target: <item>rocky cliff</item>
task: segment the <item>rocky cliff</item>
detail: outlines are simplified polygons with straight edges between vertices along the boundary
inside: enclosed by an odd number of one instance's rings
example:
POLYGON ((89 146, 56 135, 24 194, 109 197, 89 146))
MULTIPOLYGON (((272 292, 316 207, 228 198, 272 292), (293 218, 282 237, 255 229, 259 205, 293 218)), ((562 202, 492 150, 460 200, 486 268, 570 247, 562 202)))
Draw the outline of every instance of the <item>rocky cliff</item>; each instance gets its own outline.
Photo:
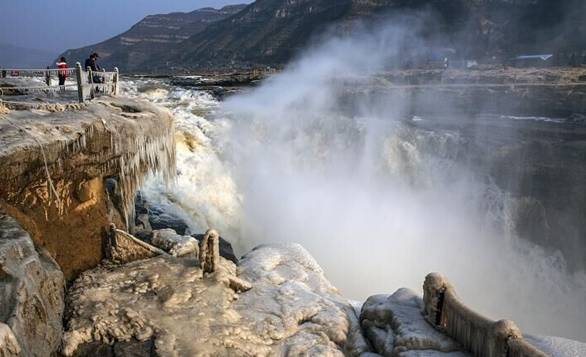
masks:
POLYGON ((124 33, 100 43, 78 49, 70 49, 63 54, 70 63, 83 62, 91 52, 96 52, 100 54, 103 66, 108 67, 118 66, 122 70, 126 72, 144 67, 148 62, 173 46, 202 31, 210 24, 230 16, 243 9, 246 5, 231 5, 220 9, 204 8, 187 13, 173 13, 147 16, 124 33))
POLYGON ((7 110, 5 106, 26 109, 24 103, 0 105, 0 132, 0 208, 16 219, 31 236, 37 248, 44 248, 58 263, 68 280, 85 270, 95 266, 103 259, 102 244, 105 232, 112 221, 119 227, 124 227, 128 216, 132 211, 135 191, 149 171, 161 171, 168 177, 174 175, 175 151, 173 118, 169 112, 146 103, 126 99, 106 98, 83 105, 34 104, 35 110, 7 110))
POLYGON ((406 14, 415 14, 422 19, 422 27, 410 29, 421 31, 421 36, 430 40, 438 47, 453 48, 459 57, 468 58, 508 57, 526 52, 558 51, 572 48, 581 50, 586 47, 580 36, 586 32, 584 25, 575 18, 575 12, 585 14, 584 4, 571 0, 555 2, 540 0, 515 1, 501 0, 492 1, 448 0, 316 0, 306 1, 258 0, 232 18, 216 23, 185 41, 173 55, 178 66, 194 67, 276 65, 285 63, 309 43, 314 36, 335 25, 337 34, 350 30, 355 20, 363 20, 368 23, 376 22, 398 24, 406 14))

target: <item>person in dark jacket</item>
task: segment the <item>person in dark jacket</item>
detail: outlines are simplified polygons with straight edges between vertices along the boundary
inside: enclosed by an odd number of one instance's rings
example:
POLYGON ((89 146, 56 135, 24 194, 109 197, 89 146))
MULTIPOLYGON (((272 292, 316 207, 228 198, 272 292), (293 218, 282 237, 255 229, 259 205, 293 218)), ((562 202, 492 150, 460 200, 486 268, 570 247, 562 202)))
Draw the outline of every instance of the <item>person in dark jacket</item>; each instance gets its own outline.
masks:
MULTIPOLYGON (((90 56, 85 62, 85 67, 86 71, 89 67, 93 72, 97 72, 101 71, 101 67, 98 65, 97 60, 99 57, 98 53, 94 52, 90 56)), ((94 75, 92 79, 94 83, 103 83, 103 78, 98 75, 94 75)))
POLYGON ((85 69, 89 68, 93 71, 100 71, 101 69, 99 65, 97 64, 97 60, 99 57, 98 53, 93 52, 85 62, 85 69))

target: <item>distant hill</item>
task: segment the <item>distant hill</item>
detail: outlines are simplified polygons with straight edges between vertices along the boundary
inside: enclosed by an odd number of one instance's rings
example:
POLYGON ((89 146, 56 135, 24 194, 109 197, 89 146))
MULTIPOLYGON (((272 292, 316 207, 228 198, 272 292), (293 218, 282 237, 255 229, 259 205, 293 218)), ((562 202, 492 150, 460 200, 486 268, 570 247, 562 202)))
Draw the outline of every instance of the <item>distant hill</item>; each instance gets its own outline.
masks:
POLYGON ((35 49, 25 48, 9 44, 4 44, 0 43, 0 68, 44 68, 49 65, 52 65, 53 59, 55 58, 55 54, 48 51, 35 49))
POLYGON ((180 12, 160 15, 151 15, 146 17, 124 33, 97 44, 77 49, 68 50, 63 54, 70 63, 83 62, 91 52, 98 52, 100 56, 100 62, 103 67, 112 67, 117 66, 124 71, 134 71, 146 68, 153 62, 152 57, 158 53, 162 53, 179 44, 193 35, 202 31, 210 24, 228 17, 244 9, 247 5, 231 5, 220 9, 204 8, 187 13, 180 12))
POLYGON ((433 13, 433 20, 427 20, 423 35, 432 38, 442 35, 437 45, 453 49, 459 58, 504 58, 525 53, 563 52, 580 54, 582 50, 586 51, 586 1, 580 0, 325 0, 258 0, 247 6, 238 6, 219 10, 201 9, 189 14, 150 15, 126 33, 100 44, 69 52, 69 56, 86 56, 92 48, 104 55, 104 62, 115 64, 129 70, 145 72, 165 72, 245 67, 285 64, 319 34, 334 27, 337 33, 350 32, 356 20, 362 20, 367 23, 382 22, 405 13, 422 12, 433 13))
POLYGON ((507 57, 527 52, 532 53, 586 50, 586 1, 580 0, 357 0, 258 0, 235 16, 211 25, 205 30, 189 38, 169 55, 169 61, 178 67, 199 68, 285 63, 310 41, 315 34, 334 24, 338 27, 338 33, 347 29, 354 20, 361 19, 367 22, 378 19, 380 21, 406 12, 425 11, 432 13, 434 20, 427 23, 428 27, 422 32, 432 39, 438 33, 442 33, 440 45, 456 49, 460 57, 474 58, 507 57))

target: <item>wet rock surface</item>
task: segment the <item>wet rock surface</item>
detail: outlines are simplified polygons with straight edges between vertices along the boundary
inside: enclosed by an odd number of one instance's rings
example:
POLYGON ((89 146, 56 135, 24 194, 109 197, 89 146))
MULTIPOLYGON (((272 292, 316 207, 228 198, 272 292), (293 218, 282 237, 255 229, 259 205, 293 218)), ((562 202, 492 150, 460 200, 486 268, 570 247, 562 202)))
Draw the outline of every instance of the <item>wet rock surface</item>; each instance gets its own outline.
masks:
POLYGON ((152 229, 157 230, 169 228, 174 230, 178 234, 185 235, 188 229, 188 225, 179 217, 156 206, 151 206, 148 211, 148 215, 150 226, 151 224, 152 229))
POLYGON ((63 353, 68 356, 94 355, 98 354, 118 356, 122 348, 132 349, 139 356, 157 355, 162 356, 199 355, 228 356, 272 356, 277 355, 300 356, 332 356, 357 355, 368 350, 363 340, 360 344, 360 332, 352 307, 325 278, 322 270, 303 248, 297 245, 259 247, 246 255, 238 268, 232 262, 221 258, 214 274, 203 274, 196 260, 167 257, 159 257, 132 263, 123 266, 105 265, 84 273, 77 279, 68 295, 67 323, 63 353), (244 292, 235 289, 231 282, 235 278, 251 283, 252 288, 244 292))
MULTIPOLYGON (((135 211, 136 213, 134 230, 133 234, 138 238, 148 243, 153 243, 154 232, 172 229, 178 236, 187 236, 190 234, 188 225, 182 218, 170 211, 156 205, 150 204, 139 192, 135 200, 135 211)), ((222 237, 220 237, 220 255, 226 259, 238 264, 239 259, 236 255, 231 243, 222 237)), ((198 242, 202 241, 204 234, 191 234, 191 237, 195 238, 198 242)))
POLYGON ((57 264, 44 250, 37 251, 34 246, 30 235, 22 229, 15 220, 0 211, 0 356, 50 356, 52 352, 57 350, 61 342, 62 326, 62 315, 64 307, 64 277, 57 264))

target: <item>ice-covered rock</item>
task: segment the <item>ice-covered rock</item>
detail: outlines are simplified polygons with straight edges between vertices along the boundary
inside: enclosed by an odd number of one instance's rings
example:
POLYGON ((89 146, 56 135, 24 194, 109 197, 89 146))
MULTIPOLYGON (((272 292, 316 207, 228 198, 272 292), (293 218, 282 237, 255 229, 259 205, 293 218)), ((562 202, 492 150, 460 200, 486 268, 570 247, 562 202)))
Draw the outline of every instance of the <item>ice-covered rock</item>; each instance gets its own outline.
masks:
MULTIPOLYGON (((204 234, 192 234, 185 219, 180 217, 180 215, 176 213, 176 209, 166 202, 149 202, 140 191, 135 199, 135 208, 136 212, 135 223, 133 234, 137 237, 145 241, 150 243, 153 236, 153 230, 173 229, 179 236, 185 236, 189 234, 194 238, 200 241, 204 238, 204 234)), ((220 248, 220 255, 238 265, 238 259, 231 243, 222 237, 219 238, 220 248)))
POLYGON ((423 305, 422 299, 409 289, 400 289, 392 295, 377 295, 369 297, 362 307, 360 322, 366 336, 373 346, 375 351, 383 356, 431 356, 448 354, 452 356, 465 355, 458 344, 452 339, 436 330, 426 322, 422 313, 423 305))
POLYGON ((282 246, 261 246, 246 254, 240 263, 241 277, 251 282, 254 287, 249 293, 242 295, 235 305, 249 321, 253 322, 253 327, 259 335, 274 342, 273 354, 278 355, 303 356, 343 356, 345 351, 348 355, 357 355, 368 350, 367 344, 362 338, 359 325, 352 306, 325 277, 322 269, 306 250, 296 243, 282 246))
POLYGON ((23 230, 14 219, 0 212, 0 356, 50 356, 60 345, 62 330, 62 316, 64 305, 64 277, 55 261, 44 251, 37 251, 28 233, 23 230))
POLYGON ((198 245, 198 241, 194 238, 190 236, 183 236, 178 234, 172 229, 162 229, 153 231, 153 236, 151 242, 154 246, 158 247, 170 253, 171 255, 179 257, 189 255, 196 257, 199 253, 198 245))
POLYGON ((155 257, 159 255, 167 255, 166 252, 139 239, 124 231, 117 229, 114 224, 111 224, 109 233, 108 244, 106 244, 106 249, 109 260, 116 263, 123 264, 139 260, 155 257))
POLYGON ((5 357, 19 356, 22 351, 15 335, 12 330, 9 326, 5 324, 0 322, 0 356, 5 357))
POLYGON ((65 333, 63 353, 69 357, 81 352, 91 355, 88 349, 105 349, 114 355, 121 342, 148 345, 152 341, 154 353, 161 356, 194 356, 198 355, 229 356, 273 356, 277 355, 300 356, 357 356, 368 350, 366 342, 362 339, 357 319, 352 307, 325 278, 322 270, 303 248, 297 245, 259 247, 246 255, 238 268, 231 262, 222 258, 215 272, 204 277, 196 261, 188 258, 159 257, 131 263, 123 266, 102 266, 81 275, 73 285, 68 296, 67 328, 65 333), (243 292, 236 288, 235 280, 253 285, 250 290, 243 292))
POLYGON ((103 97, 87 103, 71 105, 44 103, 20 103, 22 108, 7 111, 0 120, 0 208, 5 208, 30 234, 35 244, 44 247, 57 262, 68 280, 75 278, 80 272, 98 265, 103 258, 104 233, 111 222, 122 228, 127 229, 126 220, 132 216, 134 195, 148 173, 157 172, 168 179, 175 175, 175 139, 174 119, 170 112, 146 102, 120 97, 103 97))

